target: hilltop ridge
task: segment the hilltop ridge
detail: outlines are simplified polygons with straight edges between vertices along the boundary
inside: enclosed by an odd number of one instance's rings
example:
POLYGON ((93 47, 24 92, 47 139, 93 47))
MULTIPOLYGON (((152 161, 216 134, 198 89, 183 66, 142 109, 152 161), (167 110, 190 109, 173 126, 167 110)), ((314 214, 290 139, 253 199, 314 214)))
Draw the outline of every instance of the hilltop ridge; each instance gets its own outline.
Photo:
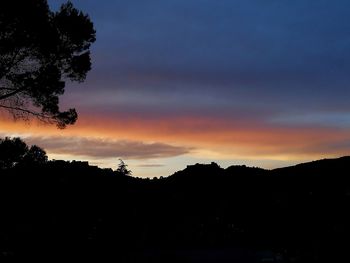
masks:
POLYGON ((231 166, 223 170, 217 163, 192 165, 165 178, 143 179, 123 175, 109 169, 101 169, 84 162, 53 161, 38 165, 20 165, 13 168, 0 171, 0 205, 2 209, 0 220, 0 258, 62 260, 67 258, 105 261, 112 260, 120 262, 233 262, 313 262, 350 260, 348 252, 350 245, 343 239, 350 235, 350 216, 348 212, 350 205, 350 156, 336 159, 319 160, 290 167, 271 170, 242 166, 231 166))

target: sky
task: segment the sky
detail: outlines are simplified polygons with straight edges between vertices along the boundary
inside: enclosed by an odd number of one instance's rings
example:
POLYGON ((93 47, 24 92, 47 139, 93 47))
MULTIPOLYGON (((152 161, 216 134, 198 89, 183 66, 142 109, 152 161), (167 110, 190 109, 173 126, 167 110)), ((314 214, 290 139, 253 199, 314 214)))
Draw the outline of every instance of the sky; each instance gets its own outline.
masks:
MULTIPOLYGON (((120 1, 72 0, 73 4, 91 17, 97 32, 97 40, 92 47, 92 69, 84 83, 67 83, 65 95, 61 99, 62 108, 76 107, 79 115, 78 123, 64 130, 34 122, 28 123, 3 119, 0 128, 0 136, 21 136, 27 143, 39 145, 47 151, 50 159, 87 160, 92 164, 115 169, 121 157, 137 177, 167 176, 189 164, 215 162, 224 167, 237 164, 273 168, 319 159, 349 155, 350 145, 350 73, 350 2, 346 0, 172 0, 140 0, 120 1)), ((49 0, 50 7, 55 11, 65 1, 49 0)))

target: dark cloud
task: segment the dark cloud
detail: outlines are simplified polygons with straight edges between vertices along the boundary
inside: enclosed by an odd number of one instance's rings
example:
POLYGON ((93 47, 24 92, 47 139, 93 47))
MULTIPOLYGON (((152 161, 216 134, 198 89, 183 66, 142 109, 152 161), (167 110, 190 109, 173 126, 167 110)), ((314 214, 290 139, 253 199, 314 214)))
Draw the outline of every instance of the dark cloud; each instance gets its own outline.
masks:
POLYGON ((345 139, 342 140, 326 142, 321 144, 316 145, 313 150, 315 151, 313 152, 322 152, 339 156, 344 155, 345 155, 349 156, 350 148, 350 141, 349 139, 343 140, 345 139))
POLYGON ((179 147, 161 143, 147 143, 136 141, 116 141, 103 139, 85 138, 48 137, 37 137, 26 137, 25 140, 28 144, 35 144, 40 146, 50 153, 59 154, 65 154, 81 156, 86 156, 94 158, 114 158, 137 159, 143 159, 162 158, 178 156, 188 153, 190 149, 182 147, 179 147))
MULTIPOLYGON (((210 114, 213 109, 229 117, 250 108, 258 112, 280 112, 293 114, 296 109, 301 113, 310 111, 310 107, 322 110, 339 107, 348 109, 350 58, 350 27, 348 16, 350 2, 345 0, 334 1, 330 0, 309 1, 305 0, 288 1, 282 0, 236 0, 156 0, 112 1, 72 0, 76 6, 90 14, 97 28, 97 41, 93 47, 93 69, 84 85, 88 91, 84 100, 72 98, 70 105, 76 105, 81 112, 91 108, 102 109, 105 114, 112 114, 113 110, 145 113, 166 115, 173 112, 181 115, 200 111, 204 115, 210 114), (104 94, 106 100, 94 95, 104 94), (122 101, 111 99, 123 97, 122 101), (150 94, 154 100, 149 101, 150 94)), ((64 0, 49 0, 56 7, 64 0)), ((81 91, 77 88, 76 94, 81 97, 81 91)), ((270 116, 261 116, 266 120, 270 116)))
MULTIPOLYGON (((273 72, 278 77, 281 72, 289 71, 301 74, 311 72, 328 72, 333 69, 340 70, 350 66, 346 62, 350 56, 347 51, 350 40, 349 33, 348 12, 349 2, 344 0, 334 1, 329 0, 311 1, 300 0, 294 1, 276 1, 242 0, 236 1, 196 0, 106 1, 99 1, 76 0, 72 2, 90 14, 97 28, 98 40, 94 46, 95 61, 94 66, 96 70, 100 69, 108 75, 111 72, 117 73, 122 71, 147 69, 153 71, 165 70, 179 72, 196 72, 204 77, 210 72, 214 76, 219 72, 243 72, 247 74, 257 72, 273 72)), ((64 1, 50 0, 52 4, 64 1)))

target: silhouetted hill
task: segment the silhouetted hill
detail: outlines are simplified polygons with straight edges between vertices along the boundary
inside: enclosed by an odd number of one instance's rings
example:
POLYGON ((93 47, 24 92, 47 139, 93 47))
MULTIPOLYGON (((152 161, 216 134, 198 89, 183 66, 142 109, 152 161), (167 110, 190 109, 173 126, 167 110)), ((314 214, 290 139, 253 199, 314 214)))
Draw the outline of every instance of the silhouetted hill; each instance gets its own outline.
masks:
POLYGON ((233 166, 223 169, 214 163, 192 165, 166 178, 152 180, 129 177, 107 169, 101 169, 82 162, 53 161, 43 164, 26 164, 0 171, 0 257, 20 260, 39 259, 48 261, 69 259, 126 262, 346 262, 350 260, 349 252, 350 216, 348 212, 350 207, 350 156, 337 159, 322 160, 269 171, 264 169, 241 166, 233 166))
POLYGON ((347 176, 349 173, 350 156, 344 156, 344 157, 332 159, 328 159, 318 160, 310 162, 300 164, 293 166, 283 168, 273 169, 273 173, 281 175, 304 175, 308 176, 313 175, 327 175, 334 174, 338 175, 342 174, 347 176))

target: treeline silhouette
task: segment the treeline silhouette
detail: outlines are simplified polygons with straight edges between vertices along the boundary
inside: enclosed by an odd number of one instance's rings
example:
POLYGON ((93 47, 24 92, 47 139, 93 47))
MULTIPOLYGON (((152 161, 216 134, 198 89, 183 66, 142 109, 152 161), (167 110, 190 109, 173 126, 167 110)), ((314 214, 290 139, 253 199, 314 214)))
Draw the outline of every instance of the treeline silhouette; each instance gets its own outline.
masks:
POLYGON ((350 220, 350 156, 337 159, 322 160, 275 170, 267 170, 242 166, 234 166, 224 169, 214 163, 193 165, 166 178, 143 179, 131 177, 110 169, 101 169, 83 162, 50 161, 40 162, 24 162, 13 167, 0 170, 0 259, 33 260, 80 260, 127 262, 350 262, 349 248, 350 220))

